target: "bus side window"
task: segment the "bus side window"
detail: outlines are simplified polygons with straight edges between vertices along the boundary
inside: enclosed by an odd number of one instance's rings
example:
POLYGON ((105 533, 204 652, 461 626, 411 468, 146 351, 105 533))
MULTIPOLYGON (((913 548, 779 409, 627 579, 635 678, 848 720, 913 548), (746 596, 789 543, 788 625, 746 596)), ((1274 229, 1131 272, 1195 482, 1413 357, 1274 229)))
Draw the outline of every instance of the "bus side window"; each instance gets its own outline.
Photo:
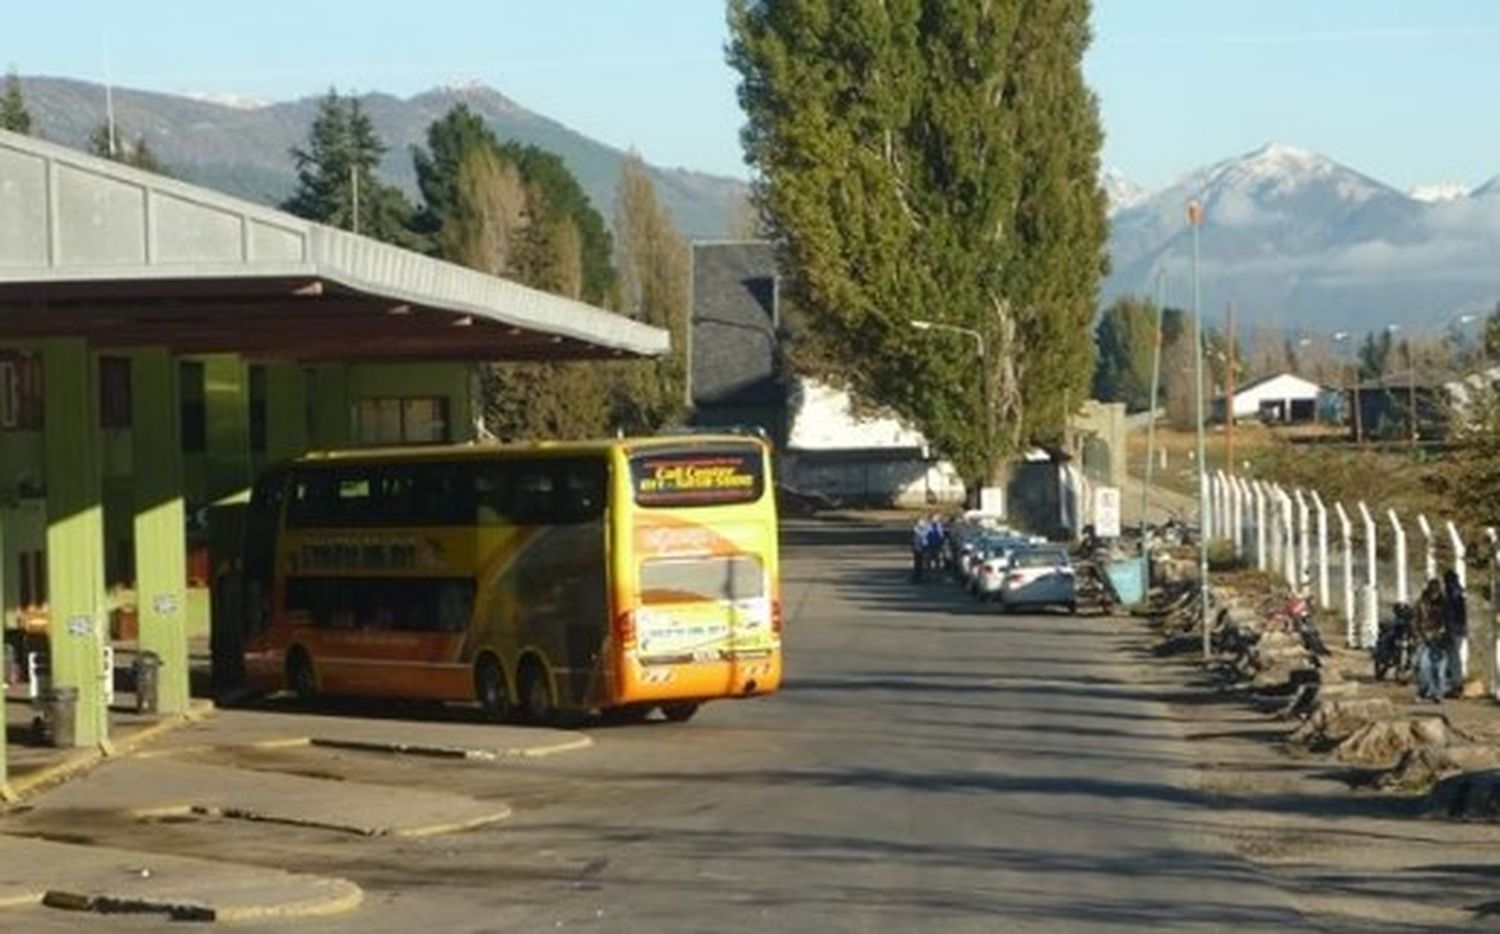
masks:
POLYGON ((605 463, 597 460, 581 460, 562 463, 560 471, 556 521, 589 521, 602 514, 605 502, 606 484, 605 463))
POLYGON ((539 525, 551 523, 554 518, 554 501, 555 483, 550 464, 543 460, 517 462, 513 465, 508 480, 507 513, 510 519, 520 525, 539 525))
POLYGON ((508 482, 506 463, 490 461, 475 465, 472 482, 474 492, 477 522, 481 525, 504 525, 509 518, 506 500, 510 486, 508 482))

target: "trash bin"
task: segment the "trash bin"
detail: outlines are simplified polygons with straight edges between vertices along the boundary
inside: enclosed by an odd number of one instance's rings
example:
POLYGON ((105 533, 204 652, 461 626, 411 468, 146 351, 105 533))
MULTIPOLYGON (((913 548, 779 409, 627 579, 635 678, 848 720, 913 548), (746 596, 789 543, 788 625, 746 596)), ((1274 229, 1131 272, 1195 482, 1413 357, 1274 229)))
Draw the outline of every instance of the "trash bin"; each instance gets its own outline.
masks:
POLYGON ((77 688, 69 686, 60 686, 49 689, 42 697, 42 705, 47 733, 47 738, 52 746, 59 748, 70 748, 75 745, 78 692, 77 688))
POLYGON ((138 714, 155 714, 158 710, 158 677, 160 666, 160 657, 154 652, 145 651, 137 654, 133 663, 135 684, 136 705, 135 709, 138 714))

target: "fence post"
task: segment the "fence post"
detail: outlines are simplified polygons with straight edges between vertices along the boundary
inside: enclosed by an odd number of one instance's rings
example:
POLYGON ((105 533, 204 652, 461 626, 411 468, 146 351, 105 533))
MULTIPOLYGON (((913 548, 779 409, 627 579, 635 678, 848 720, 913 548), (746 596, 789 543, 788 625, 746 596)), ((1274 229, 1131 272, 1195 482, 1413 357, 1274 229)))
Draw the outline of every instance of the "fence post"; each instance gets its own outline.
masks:
POLYGON ((1343 585, 1342 589, 1344 613, 1346 626, 1346 646, 1352 648, 1358 646, 1358 636, 1355 626, 1356 618, 1354 600, 1352 540, 1350 519, 1341 502, 1336 502, 1335 507, 1340 526, 1340 534, 1343 565, 1343 585))
POLYGON ((1298 558, 1296 566, 1297 578, 1296 586, 1300 589, 1305 583, 1310 583, 1311 553, 1309 510, 1308 501, 1301 488, 1294 491, 1297 510, 1298 547, 1297 552, 1298 558))
POLYGON ((1267 486, 1269 517, 1268 515, 1269 565, 1268 570, 1277 574, 1281 573, 1282 565, 1281 492, 1278 486, 1272 484, 1267 486))
MULTIPOLYGON (((1467 577, 1466 546, 1453 520, 1446 520, 1446 528, 1453 553, 1453 570, 1462 588, 1467 589, 1467 577)), ((1470 653, 1470 639, 1467 631, 1458 646, 1460 681, 1467 681, 1470 669, 1469 661, 1470 653)))
POLYGON ((1235 555, 1242 559, 1248 551, 1248 520, 1247 511, 1249 504, 1249 494, 1247 485, 1242 478, 1233 477, 1235 495, 1235 555))
POLYGON ((1326 507, 1319 494, 1315 490, 1311 495, 1316 511, 1316 528, 1318 583, 1317 590, 1319 607, 1325 609, 1330 608, 1330 578, 1328 564, 1328 519, 1326 507))
POLYGON ((1220 504, 1219 521, 1219 539, 1227 539, 1232 537, 1233 527, 1232 502, 1228 474, 1223 470, 1218 470, 1219 484, 1219 500, 1220 504))
POLYGON ((1266 514, 1266 494, 1265 483, 1256 480, 1254 484, 1255 498, 1256 564, 1259 571, 1266 571, 1268 566, 1267 557, 1266 514))
POLYGON ((1387 513, 1395 538, 1396 583, 1397 603, 1410 604, 1409 577, 1407 545, 1406 534, 1394 509, 1388 509, 1387 513))
POLYGON ((1364 500, 1357 503, 1364 524, 1366 572, 1366 588, 1361 607, 1360 636, 1358 647, 1368 647, 1373 648, 1378 627, 1378 568, 1377 555, 1376 524, 1364 500))
POLYGON ((1491 634, 1491 662, 1489 670, 1490 682, 1488 686, 1491 697, 1500 701, 1500 536, 1494 526, 1486 527, 1484 535, 1489 549, 1489 562, 1491 570, 1490 582, 1491 634))
POLYGON ((1418 526, 1424 540, 1424 571, 1423 584, 1438 577, 1435 540, 1432 529, 1424 513, 1418 514, 1417 519, 1418 526))
POLYGON ((1283 575, 1287 584, 1295 593, 1301 585, 1298 579, 1296 536, 1296 517, 1292 497, 1282 489, 1281 494, 1284 527, 1286 535, 1283 553, 1283 575))

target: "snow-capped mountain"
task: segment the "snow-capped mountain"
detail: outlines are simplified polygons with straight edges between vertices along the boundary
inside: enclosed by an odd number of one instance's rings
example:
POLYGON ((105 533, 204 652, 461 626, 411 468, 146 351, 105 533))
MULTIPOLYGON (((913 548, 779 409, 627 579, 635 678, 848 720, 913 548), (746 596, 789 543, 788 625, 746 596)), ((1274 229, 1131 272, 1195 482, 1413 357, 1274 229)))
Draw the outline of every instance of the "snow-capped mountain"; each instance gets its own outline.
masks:
POLYGON ((1415 200, 1430 203, 1454 200, 1468 196, 1470 192, 1469 187, 1461 183, 1448 182, 1417 186, 1409 190, 1408 195, 1415 200))
POLYGON ((1111 244, 1112 272, 1104 287, 1106 300, 1120 294, 1148 294, 1157 269, 1165 269, 1171 302, 1189 303, 1191 236, 1186 219, 1187 204, 1196 198, 1205 206, 1200 238, 1200 274, 1205 313, 1218 318, 1229 301, 1237 302, 1242 319, 1277 328, 1364 330, 1395 323, 1420 330, 1441 309, 1491 307, 1500 296, 1500 178, 1467 194, 1438 200, 1418 199, 1322 155, 1278 142, 1197 171, 1113 215, 1111 244))
POLYGON ((1146 189, 1115 168, 1107 167, 1102 171, 1100 180, 1108 202, 1108 211, 1111 216, 1140 202, 1147 194, 1146 189))

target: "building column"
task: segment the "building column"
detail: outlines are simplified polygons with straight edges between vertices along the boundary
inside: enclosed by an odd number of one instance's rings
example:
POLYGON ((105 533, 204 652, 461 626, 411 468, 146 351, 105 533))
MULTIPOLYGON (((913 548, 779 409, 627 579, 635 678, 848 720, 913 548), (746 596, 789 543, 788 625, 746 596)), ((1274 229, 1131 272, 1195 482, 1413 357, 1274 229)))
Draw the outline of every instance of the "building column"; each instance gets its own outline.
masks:
POLYGON ((309 450, 308 425, 308 393, 307 378, 301 366, 287 364, 269 364, 265 366, 267 397, 266 402, 267 432, 265 456, 268 465, 301 456, 309 450))
POLYGON ((41 341, 44 373, 44 452, 47 510, 47 569, 49 654, 53 687, 74 687, 78 692, 75 716, 75 746, 101 745, 108 740, 108 713, 105 707, 105 679, 114 675, 103 667, 103 649, 106 637, 102 484, 98 454, 97 401, 93 376, 94 363, 85 340, 70 338, 41 341))
POLYGON ((132 417, 135 575, 140 651, 156 653, 160 661, 157 686, 158 711, 165 714, 185 712, 190 698, 189 659, 186 620, 186 553, 183 463, 175 359, 166 348, 151 348, 132 353, 132 417))
POLYGON ((319 451, 351 447, 355 437, 351 404, 349 365, 336 363, 318 365, 312 371, 312 382, 310 386, 312 423, 308 440, 311 448, 319 451))

